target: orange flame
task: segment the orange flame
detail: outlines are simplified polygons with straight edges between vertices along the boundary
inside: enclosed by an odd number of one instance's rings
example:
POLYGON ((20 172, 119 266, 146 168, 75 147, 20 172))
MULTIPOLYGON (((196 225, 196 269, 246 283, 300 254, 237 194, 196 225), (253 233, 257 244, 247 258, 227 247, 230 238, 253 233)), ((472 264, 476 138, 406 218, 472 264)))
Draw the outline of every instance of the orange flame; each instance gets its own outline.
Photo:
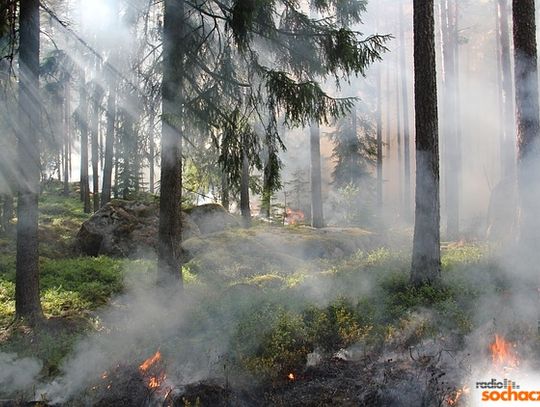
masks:
POLYGON ((160 360, 161 360, 161 354, 159 350, 154 354, 154 355, 147 359, 139 366, 139 370, 143 373, 147 372, 154 364, 160 360))
POLYGON ((456 391, 453 395, 446 400, 447 404, 450 406, 454 406, 458 405, 459 400, 461 399, 464 394, 468 394, 470 392, 470 388, 467 386, 463 386, 463 387, 457 390, 456 391))
POLYGON ((164 374, 160 376, 152 376, 148 381, 147 386, 151 389, 155 389, 160 387, 164 380, 165 380, 166 376, 164 374))
POLYGON ((494 342, 490 346, 492 358, 493 365, 500 368, 514 368, 519 365, 519 361, 515 353, 512 348, 512 344, 508 342, 500 335, 496 334, 494 342))
POLYGON ((286 211, 286 215, 287 223, 291 225, 295 225, 303 221, 304 221, 305 217, 304 213, 300 210, 296 211, 291 209, 292 208, 287 208, 286 211))
POLYGON ((148 388, 155 390, 160 389, 166 378, 166 375, 162 366, 159 362, 162 361, 161 352, 158 350, 156 353, 147 359, 139 366, 139 370, 143 376, 145 381, 148 388))

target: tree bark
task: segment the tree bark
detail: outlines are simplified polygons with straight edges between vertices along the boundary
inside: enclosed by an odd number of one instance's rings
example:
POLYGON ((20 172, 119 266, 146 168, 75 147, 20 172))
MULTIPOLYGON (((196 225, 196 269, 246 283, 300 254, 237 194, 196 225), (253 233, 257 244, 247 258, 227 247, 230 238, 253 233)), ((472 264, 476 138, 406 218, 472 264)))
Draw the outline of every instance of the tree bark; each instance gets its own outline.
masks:
POLYGON ((103 172, 103 184, 101 196, 101 206, 105 205, 111 200, 112 186, 113 157, 114 153, 114 143, 116 120, 116 85, 111 81, 109 85, 109 94, 107 104, 107 125, 105 145, 104 167, 103 172))
POLYGON ((418 285, 437 282, 440 278, 440 229, 439 170, 437 97, 435 47, 434 24, 434 5, 433 0, 413 0, 414 19, 413 23, 414 31, 414 70, 415 80, 414 84, 415 104, 416 149, 416 195, 415 222, 411 274, 411 284, 418 285))
POLYGON ((320 143, 320 129, 318 123, 312 123, 310 130, 310 152, 311 164, 310 168, 311 182, 311 226, 315 228, 320 228, 324 227, 323 205, 322 200, 322 187, 321 166, 320 143))
POLYGON ((15 299, 16 315, 33 323, 38 321, 43 317, 40 301, 39 274, 38 231, 38 200, 40 185, 39 119, 40 115, 39 90, 39 68, 40 34, 39 0, 20 0, 20 21, 19 25, 20 45, 19 63, 20 67, 19 100, 19 128, 17 149, 20 178, 18 197, 17 214, 18 219, 17 226, 16 279, 15 299))
POLYGON ((185 19, 184 3, 174 0, 164 0, 164 7, 163 72, 162 93, 163 114, 161 148, 161 179, 160 202, 160 217, 158 237, 158 275, 159 283, 164 285, 170 284, 171 280, 175 281, 179 288, 183 289, 182 274, 182 260, 180 244, 182 236, 181 217, 182 169, 182 126, 173 125, 169 117, 181 114, 183 102, 182 84, 184 73, 184 64, 185 52, 183 48, 185 19))
POLYGON ((519 239, 522 245, 537 250, 540 239, 540 224, 538 213, 540 160, 540 129, 536 38, 535 5, 534 0, 513 0, 513 28, 516 104, 518 156, 518 190, 520 202, 520 234, 519 239))

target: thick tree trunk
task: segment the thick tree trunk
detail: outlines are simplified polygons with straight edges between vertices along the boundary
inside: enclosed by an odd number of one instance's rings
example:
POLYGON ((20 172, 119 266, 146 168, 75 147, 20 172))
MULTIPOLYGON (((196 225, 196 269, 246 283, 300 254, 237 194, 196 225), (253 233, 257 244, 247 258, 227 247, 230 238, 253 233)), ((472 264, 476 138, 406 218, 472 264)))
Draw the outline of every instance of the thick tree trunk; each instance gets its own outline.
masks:
POLYGON ((540 242, 540 223, 538 213, 538 205, 540 193, 539 181, 540 167, 540 129, 536 38, 535 5, 534 0, 513 0, 513 33, 515 52, 514 56, 518 154, 518 188, 520 203, 520 234, 519 238, 522 245, 536 251, 540 242))
POLYGON ((241 187, 240 206, 243 223, 244 228, 249 228, 251 225, 251 211, 250 204, 249 183, 250 169, 249 160, 247 152, 246 140, 247 136, 243 135, 243 143, 242 141, 243 147, 242 151, 243 159, 242 164, 241 183, 241 187))
POLYGON ((502 177, 508 177, 514 179, 516 175, 516 157, 515 140, 514 93, 512 76, 511 59, 509 18, 508 7, 508 0, 497 0, 498 20, 499 54, 500 72, 502 114, 503 128, 501 146, 501 155, 502 177))
POLYGON ((415 285, 438 282, 440 275, 440 226, 438 126, 436 70, 434 26, 434 7, 433 0, 413 0, 414 18, 414 72, 416 144, 416 196, 415 221, 411 275, 411 283, 415 285))
POLYGON ((403 117, 403 153, 404 157, 403 162, 403 175, 404 183, 403 187, 404 191, 403 200, 404 201, 403 210, 404 219, 410 221, 412 217, 411 210, 411 185, 410 150, 410 135, 409 112, 408 80, 406 58, 406 45, 404 31, 404 15, 403 6, 400 6, 400 17, 399 22, 400 44, 401 42, 400 53, 401 89, 403 117))
POLYGON ((116 86, 112 83, 110 83, 109 90, 109 94, 107 104, 107 125, 105 145, 104 167, 103 172, 103 184, 101 196, 101 206, 103 206, 111 200, 112 186, 112 179, 114 147, 114 143, 116 119, 116 86))
POLYGON ((310 167, 311 183, 311 225, 315 228, 322 228, 324 225, 323 209, 322 194, 321 158, 320 149, 320 129, 318 123, 313 123, 310 128, 310 153, 311 163, 310 167))
POLYGON ((39 288, 38 220, 38 198, 40 186, 39 119, 40 115, 39 92, 39 69, 40 33, 39 0, 20 0, 20 20, 19 31, 20 39, 19 56, 20 72, 19 95, 19 128, 17 150, 20 165, 19 172, 21 181, 19 185, 17 213, 18 220, 17 225, 16 280, 15 304, 17 317, 26 319, 32 322, 39 321, 42 317, 39 288))
POLYGON ((163 112, 161 150, 161 179, 160 202, 160 217, 158 237, 158 278, 161 285, 170 284, 172 278, 182 290, 182 260, 180 244, 182 236, 181 217, 182 169, 182 131, 181 126, 174 126, 167 117, 180 115, 182 111, 183 97, 182 88, 185 52, 183 48, 185 20, 184 3, 173 0, 164 0, 163 76, 162 89, 163 112))
POLYGON ((90 213, 91 211, 88 168, 88 95, 86 91, 86 86, 84 73, 82 73, 80 88, 80 104, 79 108, 80 118, 81 146, 81 151, 80 155, 81 161, 81 168, 80 185, 81 199, 84 205, 84 213, 90 213))

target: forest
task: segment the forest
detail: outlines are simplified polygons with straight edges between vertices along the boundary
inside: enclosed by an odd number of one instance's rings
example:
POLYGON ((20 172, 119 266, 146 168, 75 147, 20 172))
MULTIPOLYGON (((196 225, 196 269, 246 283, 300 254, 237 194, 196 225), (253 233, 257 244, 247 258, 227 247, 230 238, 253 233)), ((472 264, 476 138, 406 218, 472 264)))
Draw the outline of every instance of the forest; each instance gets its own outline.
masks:
POLYGON ((260 406, 474 407, 540 401, 540 113, 535 0, 0 0, 0 407, 47 406, 243 407, 260 406))

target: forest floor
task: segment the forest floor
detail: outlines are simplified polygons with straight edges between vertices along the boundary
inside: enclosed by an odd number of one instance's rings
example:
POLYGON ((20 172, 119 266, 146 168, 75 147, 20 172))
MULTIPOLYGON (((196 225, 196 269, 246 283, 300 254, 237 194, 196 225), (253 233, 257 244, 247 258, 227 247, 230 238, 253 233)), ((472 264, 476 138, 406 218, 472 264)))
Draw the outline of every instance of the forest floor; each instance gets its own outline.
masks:
MULTIPOLYGON (((0 353, 38 359, 42 365, 32 389, 0 389, 0 397, 35 399, 35 387, 54 379, 63 380, 64 394, 74 391, 68 405, 87 405, 90 398, 95 405, 139 405, 145 400, 170 405, 309 405, 421 405, 457 405, 464 381, 474 367, 492 361, 488 349, 495 334, 503 335, 533 366, 540 357, 540 345, 535 318, 507 316, 515 284, 486 245, 478 242, 446 244, 443 249, 441 285, 415 288, 408 284, 410 252, 399 238, 389 241, 363 229, 348 229, 347 247, 309 228, 257 226, 252 230, 232 230, 185 242, 191 258, 184 268, 185 294, 181 300, 166 302, 153 286, 156 262, 149 260, 77 257, 72 249, 76 234, 85 216, 76 196, 61 197, 55 191, 43 193, 40 208, 40 236, 42 304, 49 322, 36 330, 12 322, 14 313, 14 236, 0 236, 0 353), (165 361, 157 375, 157 387, 152 387, 138 365, 158 350, 165 361), (111 360, 106 372, 87 370, 88 360, 95 356, 88 349, 103 351, 111 360), (77 382, 71 378, 76 370, 97 376, 77 382), (132 391, 134 375, 144 390, 132 391), (351 235, 358 239, 351 250, 351 235)), ((54 391, 45 386, 44 399, 54 399, 54 391)))

